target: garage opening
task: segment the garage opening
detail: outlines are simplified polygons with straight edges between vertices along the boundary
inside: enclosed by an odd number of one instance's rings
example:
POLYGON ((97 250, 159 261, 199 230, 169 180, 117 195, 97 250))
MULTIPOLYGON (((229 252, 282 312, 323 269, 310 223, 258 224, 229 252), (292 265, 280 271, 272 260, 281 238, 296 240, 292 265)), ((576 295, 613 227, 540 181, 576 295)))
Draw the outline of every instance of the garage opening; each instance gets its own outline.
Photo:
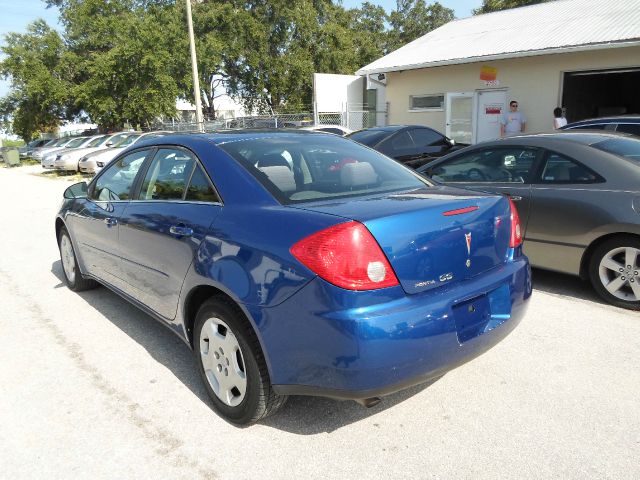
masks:
POLYGON ((564 73, 562 104, 566 111, 566 116, 569 122, 577 121, 590 118, 614 115, 640 114, 640 97, 637 93, 637 89, 640 84, 640 67, 636 68, 608 70, 573 72, 564 73))

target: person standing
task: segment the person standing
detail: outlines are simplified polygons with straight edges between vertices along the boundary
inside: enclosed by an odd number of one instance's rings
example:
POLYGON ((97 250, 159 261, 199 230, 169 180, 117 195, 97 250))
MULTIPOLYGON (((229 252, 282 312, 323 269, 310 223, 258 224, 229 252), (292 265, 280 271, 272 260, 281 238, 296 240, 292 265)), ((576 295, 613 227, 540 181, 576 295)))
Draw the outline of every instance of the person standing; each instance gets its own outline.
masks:
POLYGON ((553 125, 554 123, 554 129, 559 129, 564 126, 567 125, 567 121, 565 117, 564 118, 562 110, 560 107, 556 107, 553 111, 554 117, 553 125))
POLYGON ((510 111, 502 115, 500 120, 501 128, 501 135, 502 137, 519 134, 525 132, 526 118, 522 113, 518 111, 518 102, 514 100, 510 100, 509 107, 510 111))

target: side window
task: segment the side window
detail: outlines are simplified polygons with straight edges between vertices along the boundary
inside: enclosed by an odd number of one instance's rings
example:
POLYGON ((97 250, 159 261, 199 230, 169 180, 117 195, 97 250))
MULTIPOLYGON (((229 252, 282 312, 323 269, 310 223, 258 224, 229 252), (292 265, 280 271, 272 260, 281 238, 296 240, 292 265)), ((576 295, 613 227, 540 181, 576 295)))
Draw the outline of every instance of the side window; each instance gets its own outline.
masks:
POLYGON ((617 131, 632 134, 638 136, 640 136, 640 123, 631 124, 621 123, 617 125, 617 131))
POLYGON ((389 156, 394 156, 402 154, 408 150, 412 151, 415 147, 412 139, 408 132, 405 131, 391 137, 383 142, 380 148, 381 152, 389 156))
POLYGON ((187 189, 186 200, 206 202, 218 202, 220 201, 213 189, 205 173, 200 165, 196 165, 195 171, 194 171, 187 189))
POLYGON ((481 182, 504 183, 529 183, 537 154, 537 150, 528 148, 499 148, 479 150, 460 155, 448 161, 438 164, 427 171, 435 180, 443 182, 481 182))
POLYGON ((146 173, 138 198, 141 200, 182 200, 186 189, 186 185, 195 164, 195 160, 191 154, 181 149, 163 148, 157 152, 146 173))
POLYGON ((146 149, 131 153, 110 164, 105 170, 103 174, 99 176, 90 195, 90 199, 98 201, 109 201, 128 200, 131 188, 138 172, 150 150, 146 149))
POLYGON ((410 134, 414 141, 416 146, 420 147, 427 146, 437 145, 445 143, 445 138, 440 134, 432 130, 424 128, 410 130, 410 134))
POLYGON ((542 175, 542 183, 551 184, 588 183, 594 183, 600 180, 593 172, 577 162, 565 156, 552 152, 548 154, 542 175))

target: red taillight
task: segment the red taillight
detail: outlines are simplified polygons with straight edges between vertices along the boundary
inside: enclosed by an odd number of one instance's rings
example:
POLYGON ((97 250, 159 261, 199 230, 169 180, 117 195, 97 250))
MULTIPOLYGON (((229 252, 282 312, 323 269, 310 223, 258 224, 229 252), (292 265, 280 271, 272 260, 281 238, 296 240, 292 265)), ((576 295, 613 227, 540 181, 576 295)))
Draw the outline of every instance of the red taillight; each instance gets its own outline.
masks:
POLYGON ((368 290, 384 288, 398 285, 398 281, 387 259, 374 238, 364 225, 355 221, 351 221, 324 229, 301 240, 292 246, 290 251, 294 257, 323 279, 337 286, 352 290, 368 290))
POLYGON ((523 242, 521 226, 519 217, 517 209, 515 204, 511 198, 509 198, 511 214, 511 225, 510 248, 514 248, 520 246, 523 242))

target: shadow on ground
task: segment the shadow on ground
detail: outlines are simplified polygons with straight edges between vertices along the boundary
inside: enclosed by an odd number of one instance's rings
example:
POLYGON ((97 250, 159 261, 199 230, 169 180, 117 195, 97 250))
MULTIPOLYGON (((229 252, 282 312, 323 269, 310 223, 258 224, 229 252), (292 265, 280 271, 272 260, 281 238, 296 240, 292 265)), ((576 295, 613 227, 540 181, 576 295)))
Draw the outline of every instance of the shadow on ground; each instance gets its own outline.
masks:
POLYGON ((590 283, 579 278, 580 277, 539 269, 532 269, 533 288, 547 293, 565 296, 588 301, 605 305, 610 305, 605 301, 595 292, 590 283))
MULTIPOLYGON (((88 304, 145 349, 157 361, 168 369, 201 400, 211 407, 210 401, 196 369, 191 350, 181 339, 160 323, 107 288, 102 287, 78 293, 88 304)), ((437 380, 410 388, 386 397, 377 406, 367 409, 354 402, 315 397, 290 397, 288 401, 277 414, 262 421, 262 425, 300 435, 309 435, 331 432, 345 426, 373 416, 419 393, 437 380)), ((60 260, 52 264, 51 271, 61 282, 53 288, 64 287, 64 279, 60 260)))

